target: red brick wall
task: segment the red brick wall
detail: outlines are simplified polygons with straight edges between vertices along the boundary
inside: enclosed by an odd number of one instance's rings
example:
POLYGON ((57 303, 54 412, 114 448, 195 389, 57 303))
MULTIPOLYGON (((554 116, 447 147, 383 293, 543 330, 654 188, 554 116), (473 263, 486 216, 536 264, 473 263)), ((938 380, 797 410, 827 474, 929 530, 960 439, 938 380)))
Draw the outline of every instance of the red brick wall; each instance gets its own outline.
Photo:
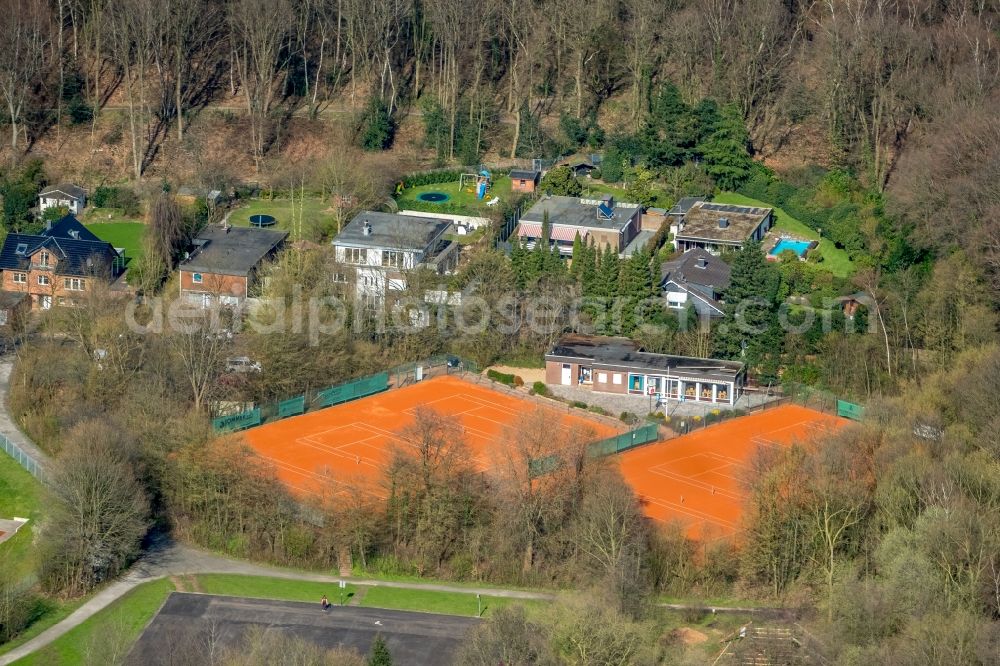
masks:
MULTIPOLYGON (((5 291, 31 294, 31 307, 36 309, 40 307, 40 296, 52 296, 52 305, 58 305, 58 298, 79 298, 91 288, 93 281, 100 278, 90 277, 83 278, 85 290, 69 290, 64 287, 65 276, 56 275, 52 269, 42 270, 37 269, 33 270, 29 269, 25 271, 4 270, 0 279, 0 286, 5 291), (27 283, 14 283, 14 273, 23 272, 27 275, 27 283), (50 281, 50 285, 38 285, 38 275, 47 275, 50 281)), ((50 264, 55 266, 55 261, 52 257, 50 264)))
POLYGON ((201 283, 194 283, 193 278, 193 271, 180 271, 181 290, 185 292, 211 293, 221 295, 231 295, 241 298, 245 298, 247 287, 247 278, 243 276, 237 276, 202 273, 203 278, 201 283))
POLYGON ((517 192, 523 192, 530 193, 535 191, 535 182, 532 180, 528 180, 512 179, 511 186, 512 191, 517 192))

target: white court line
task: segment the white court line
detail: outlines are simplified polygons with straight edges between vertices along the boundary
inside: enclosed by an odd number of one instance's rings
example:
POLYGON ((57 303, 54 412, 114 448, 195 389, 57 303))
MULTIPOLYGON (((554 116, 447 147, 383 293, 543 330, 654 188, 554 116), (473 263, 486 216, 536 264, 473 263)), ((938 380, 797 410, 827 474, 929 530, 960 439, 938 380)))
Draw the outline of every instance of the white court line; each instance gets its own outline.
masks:
POLYGON ((714 488, 716 492, 712 496, 725 498, 737 501, 743 499, 743 496, 737 495, 731 491, 727 490, 706 482, 672 472, 662 471, 655 471, 656 475, 669 479, 680 484, 685 484, 693 488, 704 491, 709 492, 714 488))
POLYGON ((736 530, 736 525, 727 521, 709 515, 697 510, 692 510, 684 508, 680 504, 664 500, 642 496, 642 500, 677 512, 686 515, 691 518, 697 519, 725 528, 732 530, 736 530))

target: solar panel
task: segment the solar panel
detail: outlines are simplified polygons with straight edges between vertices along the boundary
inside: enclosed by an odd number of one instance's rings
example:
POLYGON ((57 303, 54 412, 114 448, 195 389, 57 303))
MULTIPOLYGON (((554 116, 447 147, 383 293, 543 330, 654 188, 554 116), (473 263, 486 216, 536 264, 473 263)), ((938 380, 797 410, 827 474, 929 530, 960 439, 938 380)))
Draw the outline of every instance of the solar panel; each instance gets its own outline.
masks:
POLYGON ((609 220, 614 218, 614 210, 605 203, 601 203, 598 207, 599 215, 605 219, 609 219, 609 220))

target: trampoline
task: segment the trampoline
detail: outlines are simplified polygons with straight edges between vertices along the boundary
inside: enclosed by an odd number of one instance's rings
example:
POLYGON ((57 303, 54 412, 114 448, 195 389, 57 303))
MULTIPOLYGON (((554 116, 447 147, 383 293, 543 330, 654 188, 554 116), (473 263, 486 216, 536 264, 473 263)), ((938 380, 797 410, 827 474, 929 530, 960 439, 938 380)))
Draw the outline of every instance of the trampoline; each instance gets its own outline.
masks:
POLYGON ((430 191, 428 192, 424 192, 417 195, 416 199, 423 202, 432 203, 443 203, 447 201, 451 198, 449 194, 439 191, 430 191))
POLYGON ((256 214, 249 217, 250 226, 259 228, 275 226, 276 222, 274 216, 263 214, 256 214))

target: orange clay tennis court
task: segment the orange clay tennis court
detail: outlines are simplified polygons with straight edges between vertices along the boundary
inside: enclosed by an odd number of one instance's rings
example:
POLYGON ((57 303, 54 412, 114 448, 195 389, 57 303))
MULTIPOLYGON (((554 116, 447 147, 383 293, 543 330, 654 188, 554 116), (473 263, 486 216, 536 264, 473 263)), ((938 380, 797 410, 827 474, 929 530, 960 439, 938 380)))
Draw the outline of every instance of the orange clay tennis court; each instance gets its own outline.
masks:
MULTIPOLYGON (((455 418, 464 429, 464 439, 478 469, 485 470, 491 467, 492 452, 502 440, 505 429, 516 423, 519 416, 540 409, 535 402, 501 393, 451 376, 441 376, 398 389, 250 429, 241 434, 257 453, 274 464, 280 479, 300 495, 335 491, 344 483, 363 483, 373 492, 380 494, 378 486, 394 445, 406 445, 398 432, 414 422, 414 408, 426 406, 441 414, 455 418)), ((599 421, 552 411, 552 423, 564 428, 578 428, 591 440, 605 438, 621 431, 599 421)))
POLYGON ((646 515, 658 521, 676 521, 685 527, 686 534, 693 539, 706 540, 731 536, 739 531, 744 497, 741 485, 741 476, 755 451, 762 446, 788 446, 796 441, 805 442, 818 435, 842 427, 848 421, 795 405, 783 405, 760 413, 730 420, 688 435, 631 450, 618 456, 622 474, 640 498, 646 515))

